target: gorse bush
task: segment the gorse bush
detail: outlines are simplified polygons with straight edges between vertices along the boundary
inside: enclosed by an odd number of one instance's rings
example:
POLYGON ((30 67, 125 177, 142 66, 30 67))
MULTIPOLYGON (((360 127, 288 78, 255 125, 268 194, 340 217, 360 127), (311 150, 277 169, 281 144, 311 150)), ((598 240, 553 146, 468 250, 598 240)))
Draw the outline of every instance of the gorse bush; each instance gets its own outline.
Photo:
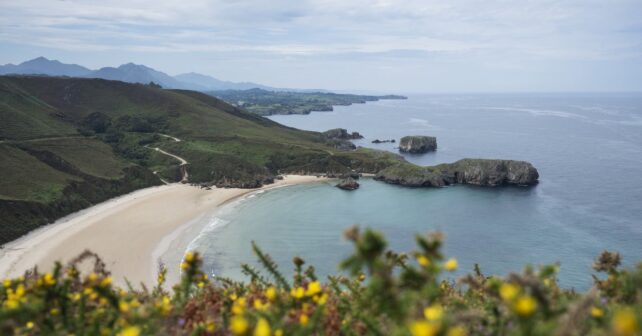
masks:
POLYGON ((169 291, 165 290, 165 270, 161 270, 156 287, 138 290, 117 288, 99 257, 87 251, 66 266, 57 264, 51 273, 29 272, 20 278, 4 280, 0 294, 0 335, 251 335, 259 336, 282 335, 452 335, 639 335, 642 312, 642 264, 631 270, 621 270, 619 254, 605 252, 596 259, 593 289, 581 294, 558 287, 556 277, 558 266, 527 267, 520 273, 512 273, 504 278, 485 276, 476 265, 474 272, 454 282, 443 275, 457 268, 457 261, 441 254, 442 238, 439 233, 416 237, 418 249, 402 254, 389 251, 383 235, 368 229, 362 232, 355 228, 346 231, 346 237, 354 243, 354 253, 341 264, 345 275, 331 276, 322 281, 318 279, 313 268, 297 257, 293 259, 295 273, 291 282, 284 277, 269 256, 252 245, 265 271, 261 272, 247 265, 242 267, 250 281, 244 283, 222 278, 209 279, 201 270, 202 261, 198 253, 187 253, 181 265, 183 279, 169 291), (78 264, 89 259, 94 261, 93 272, 81 274, 78 264))

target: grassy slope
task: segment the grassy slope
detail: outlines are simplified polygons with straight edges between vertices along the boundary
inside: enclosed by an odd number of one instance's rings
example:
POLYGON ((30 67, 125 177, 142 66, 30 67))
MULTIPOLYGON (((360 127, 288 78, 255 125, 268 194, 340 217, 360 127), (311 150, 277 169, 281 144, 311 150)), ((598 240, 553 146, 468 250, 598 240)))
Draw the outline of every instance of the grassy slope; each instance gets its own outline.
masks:
POLYGON ((160 183, 153 170, 168 181, 180 181, 179 162, 146 147, 158 147, 185 158, 189 163, 190 182, 223 184, 246 187, 256 186, 277 173, 291 172, 304 173, 340 173, 352 168, 372 173, 396 160, 395 155, 377 153, 370 150, 340 152, 329 146, 320 134, 287 127, 234 107, 208 95, 190 91, 157 89, 148 86, 96 79, 37 77, 0 77, 0 150, 3 179, 0 183, 0 242, 12 239, 32 228, 71 212, 131 190, 160 183), (183 139, 178 143, 157 134, 168 134, 183 139))

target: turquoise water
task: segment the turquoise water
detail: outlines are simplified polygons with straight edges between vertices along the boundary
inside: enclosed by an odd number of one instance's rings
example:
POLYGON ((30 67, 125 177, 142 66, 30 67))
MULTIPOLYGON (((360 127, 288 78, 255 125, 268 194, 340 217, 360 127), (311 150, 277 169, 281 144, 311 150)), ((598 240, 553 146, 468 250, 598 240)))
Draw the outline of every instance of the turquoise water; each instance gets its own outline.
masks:
POLYGON ((454 161, 466 157, 523 159, 532 162, 540 171, 541 183, 533 188, 486 188, 459 186, 437 189, 411 189, 388 185, 368 179, 362 180, 362 188, 354 192, 345 192, 328 183, 287 187, 256 194, 227 206, 193 245, 206 254, 207 268, 215 274, 241 278, 239 263, 255 260, 250 248, 250 241, 255 240, 287 271, 291 269, 291 257, 298 254, 315 266, 320 274, 334 273, 337 263, 350 252, 350 245, 341 238, 342 230, 353 224, 374 227, 386 233, 392 248, 406 252, 414 247, 414 234, 438 229, 446 233, 446 254, 459 258, 461 275, 478 262, 484 272, 501 275, 530 263, 562 262, 560 281, 564 286, 585 289, 591 284, 590 273, 593 259, 602 249, 621 251, 626 265, 642 260, 642 97, 632 94, 610 95, 467 95, 411 96, 407 101, 386 101, 335 108, 335 112, 320 112, 305 116, 276 116, 271 119, 287 125, 305 129, 318 130, 341 127, 364 134, 366 139, 358 141, 359 145, 394 151, 394 144, 372 145, 370 140, 396 138, 410 134, 424 134, 438 136, 438 152, 417 156, 405 156, 409 161, 425 165, 454 161))

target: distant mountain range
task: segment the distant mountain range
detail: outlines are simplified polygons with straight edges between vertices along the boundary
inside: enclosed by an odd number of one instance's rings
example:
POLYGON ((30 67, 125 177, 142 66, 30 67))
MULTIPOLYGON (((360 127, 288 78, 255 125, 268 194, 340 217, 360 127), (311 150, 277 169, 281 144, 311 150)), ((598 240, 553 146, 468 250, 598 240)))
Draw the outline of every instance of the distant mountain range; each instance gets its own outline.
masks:
POLYGON ((62 63, 56 60, 50 60, 44 57, 40 57, 15 65, 11 63, 0 67, 0 75, 14 74, 25 75, 39 75, 96 78, 146 84, 153 82, 159 84, 164 88, 203 91, 238 90, 244 90, 256 88, 272 91, 323 91, 321 90, 305 90, 281 89, 250 82, 232 82, 220 80, 210 76, 196 73, 189 73, 172 76, 146 66, 132 63, 123 64, 118 67, 106 67, 96 70, 92 70, 79 65, 62 63))

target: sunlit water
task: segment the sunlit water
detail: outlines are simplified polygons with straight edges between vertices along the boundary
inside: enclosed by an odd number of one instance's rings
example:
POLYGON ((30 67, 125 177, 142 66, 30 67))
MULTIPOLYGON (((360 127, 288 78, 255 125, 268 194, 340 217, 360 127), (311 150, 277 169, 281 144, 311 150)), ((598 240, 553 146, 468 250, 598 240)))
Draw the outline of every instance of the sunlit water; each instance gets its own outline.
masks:
POLYGON ((460 260, 459 275, 472 269, 473 263, 479 263, 486 274, 502 274, 519 269, 526 264, 561 262, 560 280, 563 286, 584 289, 590 285, 591 264, 595 256, 605 248, 623 253, 625 264, 630 265, 642 260, 642 95, 628 94, 572 95, 450 95, 412 96, 406 101, 394 100, 335 108, 335 112, 319 112, 303 116, 273 116, 273 120, 294 127, 318 131, 342 126, 367 136, 356 144, 396 152, 393 144, 371 145, 373 139, 398 139, 404 135, 423 134, 437 136, 439 149, 434 153, 406 156, 407 160, 423 165, 451 162, 466 157, 529 160, 539 169, 541 183, 535 187, 486 188, 459 186, 437 189, 410 189, 363 179, 359 190, 351 192, 342 191, 327 183, 280 188, 252 195, 229 205, 213 217, 211 223, 192 245, 206 254, 207 269, 217 275, 241 278, 240 263, 255 260, 249 242, 254 240, 277 261, 286 272, 291 272, 291 256, 300 255, 322 275, 335 272, 337 263, 350 253, 351 247, 340 235, 351 224, 373 227, 385 232, 392 248, 406 252, 414 247, 414 234, 440 230, 446 233, 446 253, 460 260))

